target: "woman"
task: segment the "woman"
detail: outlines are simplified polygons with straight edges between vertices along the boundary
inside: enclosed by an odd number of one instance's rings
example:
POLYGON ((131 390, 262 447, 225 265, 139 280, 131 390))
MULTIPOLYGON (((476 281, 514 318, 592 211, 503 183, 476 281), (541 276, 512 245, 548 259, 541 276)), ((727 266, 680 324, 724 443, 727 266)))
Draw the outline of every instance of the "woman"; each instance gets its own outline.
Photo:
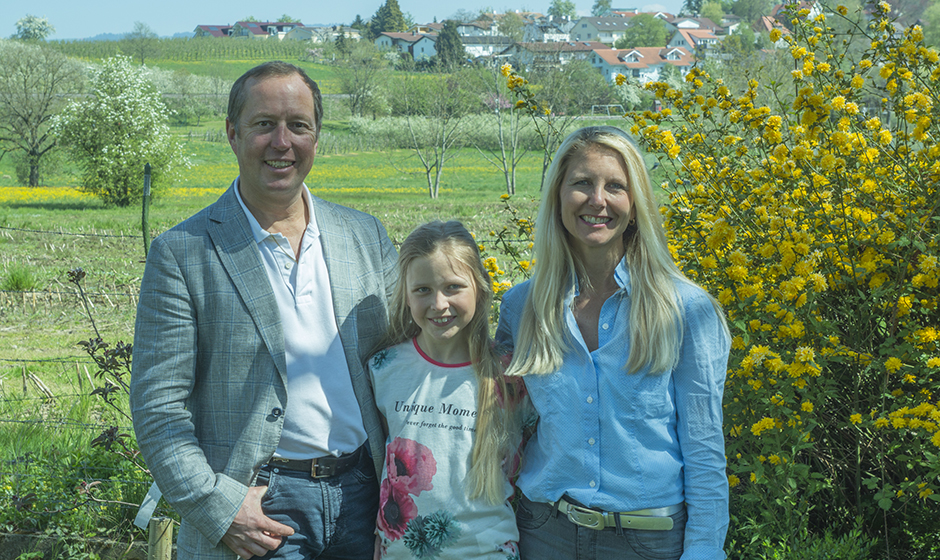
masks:
POLYGON ((523 493, 517 511, 522 559, 721 559, 728 522, 728 488, 725 468, 721 402, 731 338, 717 301, 683 275, 673 261, 642 157, 623 131, 607 126, 582 128, 568 136, 557 152, 545 183, 536 226, 534 277, 509 291, 503 298, 496 340, 514 346, 514 356, 506 375, 523 375, 531 399, 540 416, 535 433, 528 443, 518 485, 523 493))

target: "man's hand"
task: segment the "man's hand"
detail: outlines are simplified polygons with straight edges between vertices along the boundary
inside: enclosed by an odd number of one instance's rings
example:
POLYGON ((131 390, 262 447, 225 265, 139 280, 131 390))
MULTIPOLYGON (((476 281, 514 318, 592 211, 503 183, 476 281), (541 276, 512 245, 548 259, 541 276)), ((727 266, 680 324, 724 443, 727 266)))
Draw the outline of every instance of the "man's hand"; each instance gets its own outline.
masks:
POLYGON ((260 505, 262 497, 267 490, 267 486, 256 486, 250 488, 234 520, 221 541, 240 557, 247 560, 255 556, 262 556, 271 550, 275 550, 281 543, 281 536, 289 536, 294 533, 293 529, 264 515, 260 505))

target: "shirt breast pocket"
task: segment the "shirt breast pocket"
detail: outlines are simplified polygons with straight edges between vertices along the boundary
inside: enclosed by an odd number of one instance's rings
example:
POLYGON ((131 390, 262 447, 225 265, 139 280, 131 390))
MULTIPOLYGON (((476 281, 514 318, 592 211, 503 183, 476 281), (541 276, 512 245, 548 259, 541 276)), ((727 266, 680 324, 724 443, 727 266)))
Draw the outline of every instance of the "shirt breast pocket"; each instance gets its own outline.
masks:
POLYGON ((628 418, 645 420, 662 419, 674 414, 674 405, 669 386, 668 375, 656 376, 640 374, 640 378, 631 380, 625 392, 625 414, 628 418))
POLYGON ((660 395, 649 393, 636 393, 627 407, 627 416, 633 418, 646 420, 663 418, 671 412, 672 407, 670 403, 660 395))

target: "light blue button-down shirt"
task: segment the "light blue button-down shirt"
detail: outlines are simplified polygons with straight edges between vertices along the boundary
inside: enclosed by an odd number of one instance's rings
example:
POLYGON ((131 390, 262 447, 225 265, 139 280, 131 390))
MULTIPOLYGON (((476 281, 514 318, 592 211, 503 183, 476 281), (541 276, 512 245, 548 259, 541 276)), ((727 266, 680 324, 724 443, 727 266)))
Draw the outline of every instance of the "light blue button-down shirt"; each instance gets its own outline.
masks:
MULTIPOLYGON (((562 369, 550 374, 525 376, 528 393, 539 415, 537 432, 528 443, 518 485, 529 499, 538 502, 556 501, 565 495, 583 504, 605 511, 629 511, 687 503, 688 519, 685 532, 683 560, 725 558, 723 547, 729 520, 729 497, 722 425, 722 397, 731 342, 713 305, 701 288, 681 282, 676 283, 683 311, 683 335, 678 366, 669 373, 653 374, 646 368, 630 375, 624 368, 629 352, 630 277, 624 259, 614 271, 619 290, 603 304, 598 324, 598 349, 589 353, 571 310, 575 290, 565 298, 565 327, 573 346, 564 353, 562 369)), ((503 295, 496 341, 512 344, 531 283, 525 282, 503 295)))

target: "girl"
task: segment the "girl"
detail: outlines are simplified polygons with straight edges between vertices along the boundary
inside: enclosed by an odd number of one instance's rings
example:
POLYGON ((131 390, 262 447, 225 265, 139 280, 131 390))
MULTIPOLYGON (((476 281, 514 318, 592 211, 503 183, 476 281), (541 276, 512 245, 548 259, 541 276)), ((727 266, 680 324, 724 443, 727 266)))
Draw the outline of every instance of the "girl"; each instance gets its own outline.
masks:
POLYGON ((509 401, 518 401, 520 395, 509 393, 502 376, 503 363, 489 336, 488 314, 492 299, 491 281, 481 261, 476 242, 459 221, 433 222, 418 227, 403 243, 399 257, 400 279, 391 301, 388 346, 370 359, 369 367, 377 403, 388 433, 386 461, 381 484, 377 527, 376 558, 518 559, 516 522, 508 500, 513 491, 502 468, 511 453, 515 429, 509 401))

